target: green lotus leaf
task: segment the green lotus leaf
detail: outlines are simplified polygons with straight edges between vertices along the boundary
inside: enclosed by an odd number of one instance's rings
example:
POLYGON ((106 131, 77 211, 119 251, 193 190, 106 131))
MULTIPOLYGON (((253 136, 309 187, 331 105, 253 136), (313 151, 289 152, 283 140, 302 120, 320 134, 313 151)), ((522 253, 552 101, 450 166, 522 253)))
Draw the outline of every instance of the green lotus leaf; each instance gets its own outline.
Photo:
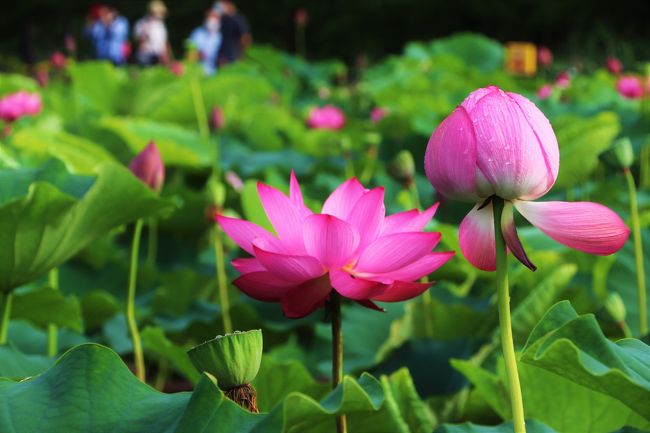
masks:
POLYGON ((93 241, 115 227, 146 217, 152 216, 170 207, 169 203, 161 199, 123 167, 115 164, 106 164, 98 168, 96 177, 70 175, 55 164, 40 172, 30 169, 18 169, 0 170, 0 244, 4 246, 0 251, 0 291, 6 292, 44 275, 51 269, 65 262, 93 241))
POLYGON ((530 336, 522 354, 522 361, 549 371, 620 401, 646 419, 650 421, 650 353, 650 347, 639 340, 633 339, 625 339, 613 342, 605 337, 594 316, 590 314, 579 316, 566 300, 552 307, 534 329, 530 336))

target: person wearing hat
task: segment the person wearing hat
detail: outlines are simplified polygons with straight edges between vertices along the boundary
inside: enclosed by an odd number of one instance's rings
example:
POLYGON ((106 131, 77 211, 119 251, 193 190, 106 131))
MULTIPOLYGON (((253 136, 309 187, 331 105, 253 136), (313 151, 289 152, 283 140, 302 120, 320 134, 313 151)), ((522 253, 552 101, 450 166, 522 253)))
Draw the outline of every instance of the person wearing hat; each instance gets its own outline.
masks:
POLYGON ((199 58, 207 75, 211 75, 215 73, 217 69, 217 58, 222 41, 222 35, 220 31, 221 23, 221 14, 213 8, 206 12, 203 25, 195 29, 189 37, 188 42, 198 53, 199 58))
POLYGON ((167 30, 164 21, 167 13, 167 9, 163 1, 157 0, 152 0, 148 6, 148 14, 142 18, 135 24, 134 31, 134 35, 137 41, 137 60, 140 65, 145 66, 155 65, 160 63, 164 64, 168 62, 170 53, 167 30))
POLYGON ((129 51, 129 44, 128 40, 129 30, 129 24, 126 18, 120 15, 116 7, 111 3, 98 6, 96 12, 96 18, 92 21, 90 21, 85 31, 91 42, 94 48, 95 54, 95 58, 99 60, 108 60, 117 65, 124 65, 128 59, 129 51))

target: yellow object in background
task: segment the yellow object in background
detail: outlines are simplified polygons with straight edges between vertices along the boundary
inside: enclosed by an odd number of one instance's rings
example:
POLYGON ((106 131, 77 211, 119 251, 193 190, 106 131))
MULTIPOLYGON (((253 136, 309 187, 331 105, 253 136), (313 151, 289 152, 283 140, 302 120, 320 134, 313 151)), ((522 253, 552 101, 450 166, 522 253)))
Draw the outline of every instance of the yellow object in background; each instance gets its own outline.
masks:
POLYGON ((524 42, 510 42, 506 44, 506 70, 513 74, 530 76, 535 75, 537 71, 537 48, 535 44, 524 42))

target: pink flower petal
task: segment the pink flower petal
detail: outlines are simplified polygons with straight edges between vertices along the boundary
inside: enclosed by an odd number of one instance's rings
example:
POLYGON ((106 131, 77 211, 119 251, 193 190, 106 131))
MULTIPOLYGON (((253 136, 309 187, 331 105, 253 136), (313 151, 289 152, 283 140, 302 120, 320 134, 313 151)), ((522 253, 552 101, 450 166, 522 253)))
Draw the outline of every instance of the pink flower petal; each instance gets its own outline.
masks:
POLYGON ((332 215, 340 219, 345 220, 357 201, 366 191, 356 178, 353 178, 348 180, 335 189, 326 200, 320 213, 332 215))
POLYGON ((390 272, 378 274, 358 274, 359 277, 375 281, 379 281, 386 284, 391 284, 395 281, 414 281, 429 275, 440 267, 453 257, 455 253, 453 252, 436 252, 428 254, 408 265, 390 272))
POLYGON ((269 272, 281 279, 292 283, 299 284, 318 277, 324 274, 325 270, 318 260, 309 256, 283 254, 267 251, 254 244, 254 252, 255 256, 264 267, 269 272))
POLYGON ((291 318, 300 318, 307 315, 316 309, 323 306, 332 289, 328 276, 323 277, 308 281, 292 289, 283 296, 281 300, 281 307, 286 317, 291 318))
POLYGON ((515 207, 525 218, 549 237, 567 246, 587 253, 599 255, 609 255, 619 250, 624 244, 629 236, 630 230, 616 213, 602 205, 590 202, 539 202, 515 201, 515 207))
POLYGON ((446 196, 461 200, 475 202, 479 200, 477 193, 477 182, 476 178, 477 164, 476 137, 473 129, 473 124, 465 108, 460 106, 441 123, 433 133, 428 143, 425 155, 425 171, 429 180, 436 190, 446 196))
POLYGON ((271 273, 264 271, 262 272, 255 272, 244 274, 233 281, 234 285, 247 295, 255 299, 266 302, 279 302, 285 294, 296 286, 280 279, 271 273))
POLYGON ((384 308, 377 305, 373 302, 370 300, 357 300, 356 302, 360 305, 373 310, 381 312, 385 312, 386 311, 384 308))
POLYGON ((328 268, 332 268, 341 267, 347 264, 354 256, 358 248, 360 237, 358 231, 349 224, 333 216, 324 214, 315 214, 306 218, 303 228, 304 244, 306 250, 309 255, 318 259, 322 265, 328 268))
POLYGON ((392 234, 380 237, 366 247, 360 254, 359 260, 355 266, 355 272, 366 273, 384 273, 396 270, 412 263, 431 251, 437 244, 441 237, 440 233, 409 232, 403 233, 392 234))
POLYGON ((510 202, 505 202, 501 220, 501 226, 504 240, 508 248, 520 262, 533 271, 535 271, 537 268, 529 259, 522 245, 518 236, 514 220, 513 204, 510 202))
POLYGON ((261 227, 253 223, 244 220, 228 217, 221 215, 217 215, 216 219, 218 223, 229 237, 238 245, 247 252, 252 255, 253 254, 253 240, 260 238, 264 239, 271 244, 275 245, 280 248, 279 240, 270 233, 261 227))
POLYGON ((387 287, 379 282, 366 280, 361 278, 357 278, 342 270, 332 270, 329 274, 331 284, 334 289, 343 296, 355 300, 361 300, 368 299, 383 292, 387 287))
POLYGON ((405 232, 415 232, 423 230, 433 217, 438 207, 439 203, 436 203, 425 211, 420 212, 416 209, 406 211, 391 215, 385 218, 381 231, 381 235, 405 232))
POLYGON ((496 249, 495 244, 493 207, 491 202, 479 211, 478 209, 481 205, 477 204, 464 218, 459 227, 459 241, 461 250, 464 257, 473 265, 479 269, 487 271, 494 271, 496 268, 496 249))
POLYGON ((397 281, 390 286, 380 295, 374 297, 373 300, 383 302, 398 302, 407 300, 416 297, 428 289, 433 283, 421 283, 397 281))
POLYGON ((376 188, 368 192, 358 199, 354 207, 345 220, 351 225, 357 229, 360 235, 360 248, 364 248, 369 243, 376 239, 381 229, 384 219, 385 214, 384 197, 384 188, 376 188))
POLYGON ((293 205, 290 199, 284 194, 278 190, 262 183, 258 183, 258 193, 266 213, 270 221, 277 233, 281 241, 292 251, 298 253, 304 253, 304 248, 302 240, 302 226, 304 218, 303 214, 300 209, 293 205))
POLYGON ((246 274, 254 272, 262 272, 266 270, 259 260, 255 258, 239 258, 231 260, 231 263, 236 270, 241 274, 246 274))
POLYGON ((292 169, 290 180, 290 200, 293 205, 301 212, 303 217, 305 217, 313 213, 306 207, 304 201, 301 191, 300 186, 293 170, 292 169))
MULTIPOLYGON (((540 137, 533 127, 549 121, 542 119, 544 115, 533 105, 527 105, 522 109, 521 100, 515 100, 503 91, 499 90, 488 94, 481 98, 470 114, 476 134, 476 159, 478 167, 491 185, 497 195, 506 199, 515 199, 523 195, 540 196, 552 185, 554 178, 550 165, 545 162, 546 157, 542 149, 541 139, 548 139, 548 131, 544 130, 540 137)), ((548 143, 548 147, 557 146, 556 141, 548 143)))

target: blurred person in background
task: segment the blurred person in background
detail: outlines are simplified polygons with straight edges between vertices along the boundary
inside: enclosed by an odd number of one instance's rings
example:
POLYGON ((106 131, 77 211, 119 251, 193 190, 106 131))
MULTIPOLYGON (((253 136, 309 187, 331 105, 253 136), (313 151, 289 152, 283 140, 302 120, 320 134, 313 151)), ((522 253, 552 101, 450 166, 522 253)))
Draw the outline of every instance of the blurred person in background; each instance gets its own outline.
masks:
POLYGON ((148 6, 148 14, 136 22, 134 29, 134 35, 137 41, 137 60, 140 65, 145 66, 168 63, 170 56, 170 49, 168 41, 168 35, 164 20, 167 14, 167 9, 163 1, 157 0, 152 0, 148 6))
POLYGON ((126 18, 120 16, 116 8, 111 5, 94 6, 90 16, 91 20, 86 29, 86 34, 89 38, 93 46, 94 50, 95 58, 101 60, 108 60, 117 65, 121 65, 125 64, 130 53, 130 46, 128 41, 129 31, 129 24, 126 18))
POLYGON ((217 63, 218 55, 222 42, 222 35, 220 31, 221 25, 221 16, 219 12, 213 9, 211 9, 206 12, 203 25, 195 29, 189 37, 189 42, 198 53, 201 62, 207 75, 211 75, 215 73, 217 69, 217 63))
POLYGON ((222 38, 222 42, 218 57, 218 62, 220 65, 230 63, 240 58, 243 52, 252 42, 252 38, 247 19, 238 11, 234 2, 229 0, 223 0, 215 3, 213 9, 219 12, 222 17, 221 30, 222 38))

